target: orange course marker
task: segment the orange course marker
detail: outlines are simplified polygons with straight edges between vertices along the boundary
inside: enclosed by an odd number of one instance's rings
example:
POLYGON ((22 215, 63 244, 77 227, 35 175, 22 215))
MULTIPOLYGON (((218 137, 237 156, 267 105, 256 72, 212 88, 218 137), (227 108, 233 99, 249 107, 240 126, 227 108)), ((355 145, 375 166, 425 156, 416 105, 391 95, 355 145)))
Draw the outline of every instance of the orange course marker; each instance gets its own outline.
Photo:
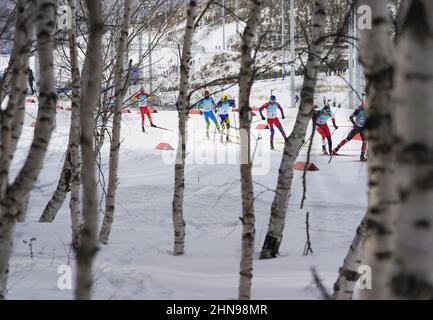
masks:
POLYGON ((257 130, 260 130, 269 129, 269 126, 266 124, 258 124, 256 127, 257 130))
POLYGON ((296 162, 294 166, 294 170, 301 171, 319 171, 319 168, 313 163, 300 162, 296 162))
POLYGON ((174 149, 170 144, 166 143, 160 143, 154 148, 157 150, 174 150, 174 149))

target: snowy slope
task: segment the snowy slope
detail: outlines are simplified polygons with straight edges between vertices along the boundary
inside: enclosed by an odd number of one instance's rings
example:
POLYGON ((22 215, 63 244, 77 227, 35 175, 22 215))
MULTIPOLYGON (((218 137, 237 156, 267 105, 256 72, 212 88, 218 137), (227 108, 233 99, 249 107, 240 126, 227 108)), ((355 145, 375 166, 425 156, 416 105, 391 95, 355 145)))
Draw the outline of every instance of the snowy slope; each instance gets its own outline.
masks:
MULTIPOLYGON (((176 145, 176 133, 147 127, 148 134, 140 132, 139 116, 134 110, 123 118, 120 174, 116 214, 109 245, 101 247, 96 260, 94 298, 99 299, 235 299, 237 295, 238 275, 241 246, 239 164, 208 164, 204 159, 214 159, 224 151, 231 160, 238 152, 239 144, 222 145, 212 132, 209 142, 204 137, 202 116, 190 115, 190 145, 186 170, 185 215, 187 232, 185 256, 175 257, 171 254, 173 236, 171 209, 174 175, 172 160, 175 151, 158 151, 153 149, 160 141, 176 145)), ((316 299, 321 296, 313 284, 310 269, 314 265, 329 291, 367 205, 366 184, 367 166, 357 161, 360 147, 360 141, 351 141, 341 152, 357 156, 338 157, 327 163, 330 158, 320 155, 320 140, 316 135, 311 159, 321 170, 307 175, 308 194, 305 209, 299 209, 302 192, 300 171, 295 174, 292 197, 290 201, 280 259, 262 261, 256 259, 265 237, 273 194, 263 187, 274 188, 283 147, 281 137, 276 133, 276 151, 268 152, 268 131, 254 130, 253 137, 261 136, 255 161, 256 165, 255 188, 256 236, 253 287, 253 299, 316 299), (313 256, 301 256, 305 240, 305 214, 308 210, 310 215, 313 256)), ((58 111, 57 125, 40 178, 31 195, 27 222, 18 225, 9 281, 9 299, 69 299, 73 297, 72 290, 58 290, 58 266, 69 263, 73 268, 72 255, 68 247, 70 240, 70 222, 67 202, 51 225, 36 222, 56 186, 66 145, 70 112, 58 111), (33 237, 37 238, 33 242, 33 259, 27 242, 33 237)), ((33 119, 26 115, 24 132, 13 166, 15 174, 21 165, 34 130, 29 126, 33 119)), ((334 145, 350 131, 348 117, 351 111, 346 109, 335 109, 337 121, 341 127, 333 135, 334 145)), ((152 114, 157 125, 176 130, 177 112, 166 111, 152 114)), ((287 116, 283 123, 288 132, 293 125, 296 110, 285 108, 287 116)), ((36 104, 27 104, 27 112, 33 116, 36 112, 36 104)), ((233 141, 237 141, 236 132, 232 129, 233 141)), ((105 157, 103 169, 107 170, 108 162, 105 157)), ((299 160, 306 158, 304 148, 299 160)), ((238 123, 237 119, 231 114, 232 123, 238 123)), ((106 144, 103 154, 109 154, 106 144)))

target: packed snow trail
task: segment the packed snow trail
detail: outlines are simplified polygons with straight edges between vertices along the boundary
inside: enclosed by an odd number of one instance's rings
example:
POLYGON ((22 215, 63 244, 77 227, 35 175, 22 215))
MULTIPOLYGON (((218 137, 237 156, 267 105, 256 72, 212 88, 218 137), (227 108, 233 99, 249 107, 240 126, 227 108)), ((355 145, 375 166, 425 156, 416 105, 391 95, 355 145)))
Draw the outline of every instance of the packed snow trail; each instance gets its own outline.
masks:
MULTIPOLYGON (((110 243, 102 247, 96 258, 94 299, 236 299, 237 293, 241 238, 239 164, 234 161, 240 145, 234 143, 220 144, 218 134, 215 141, 205 139, 203 116, 191 114, 186 172, 185 215, 186 223, 186 255, 178 257, 171 255, 173 236, 171 209, 174 174, 174 167, 170 160, 174 158, 174 151, 159 151, 154 148, 161 141, 176 147, 176 132, 146 126, 146 134, 141 132, 140 115, 133 109, 123 117, 118 198, 110 243), (222 153, 230 164, 212 164, 222 153)), ((307 199, 303 210, 299 209, 302 193, 302 172, 295 172, 293 192, 290 202, 280 258, 271 260, 257 260, 266 232, 277 174, 284 142, 276 135, 274 152, 269 152, 269 130, 252 130, 255 137, 260 135, 255 160, 256 173, 264 173, 255 176, 256 236, 253 287, 253 299, 317 299, 321 297, 313 282, 310 267, 314 266, 330 292, 355 231, 365 212, 367 203, 367 164, 357 162, 362 142, 353 140, 345 146, 344 153, 354 157, 336 157, 328 164, 329 157, 321 155, 321 135, 315 135, 311 160, 321 170, 307 174, 307 199), (310 232, 314 255, 302 256, 305 240, 305 213, 310 211, 310 232)), ((27 222, 18 225, 9 284, 9 299, 73 299, 73 290, 60 290, 56 284, 60 276, 57 272, 60 265, 69 263, 74 269, 73 255, 69 248, 70 238, 70 219, 68 206, 64 205, 53 223, 37 223, 39 218, 56 185, 66 147, 70 112, 58 110, 57 125, 40 178, 31 195, 27 222), (32 242, 33 260, 29 245, 24 243, 33 237, 37 238, 32 242)), ((34 121, 27 115, 19 148, 14 160, 12 176, 16 173, 26 154, 34 129, 28 126, 34 121)), ((332 138, 335 144, 345 137, 350 129, 348 118, 352 110, 333 109, 339 126, 332 138)), ((155 125, 176 131, 177 113, 172 110, 152 114, 155 125)), ((285 108, 286 119, 281 121, 287 134, 291 132, 296 111, 285 108)), ((108 169, 108 144, 103 149, 103 171, 108 169)), ((27 113, 36 114, 36 104, 27 104, 27 113)), ((306 146, 298 160, 305 160, 306 146)), ((231 112, 231 122, 235 123, 231 112)))

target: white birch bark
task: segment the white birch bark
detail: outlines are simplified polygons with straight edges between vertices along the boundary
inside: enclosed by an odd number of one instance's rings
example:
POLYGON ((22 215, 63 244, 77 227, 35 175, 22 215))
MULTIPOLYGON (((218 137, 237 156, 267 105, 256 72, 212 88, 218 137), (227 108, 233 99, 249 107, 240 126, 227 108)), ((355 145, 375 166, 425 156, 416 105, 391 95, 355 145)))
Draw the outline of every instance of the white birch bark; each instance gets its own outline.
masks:
POLYGON ((0 105, 2 104, 4 99, 7 95, 9 91, 10 87, 10 82, 12 74, 11 69, 12 69, 13 61, 13 53, 12 53, 9 61, 8 66, 6 69, 2 79, 0 81, 0 105))
POLYGON ((326 23, 325 23, 327 4, 327 0, 315 0, 313 3, 312 34, 308 56, 308 60, 304 72, 304 80, 301 92, 301 98, 300 105, 293 131, 286 141, 283 155, 279 170, 277 186, 273 202, 271 208, 271 215, 267 233, 259 259, 269 259, 277 256, 282 239, 288 203, 290 197, 291 187, 293 176, 293 166, 295 161, 304 142, 309 120, 312 118, 314 111, 314 94, 320 62, 320 58, 322 54, 325 38, 323 38, 326 23))
MULTIPOLYGON (((8 186, 1 200, 0 211, 0 296, 5 296, 9 260, 12 248, 15 222, 18 214, 20 213, 31 189, 36 181, 41 169, 51 135, 54 128, 56 97, 54 86, 53 53, 54 46, 53 41, 53 34, 55 22, 55 10, 56 4, 54 0, 38 0, 36 3, 36 11, 28 9, 28 14, 33 14, 36 18, 37 40, 37 49, 39 53, 40 75, 40 85, 39 106, 37 118, 37 123, 28 155, 21 170, 12 184, 8 186)), ((30 28, 26 27, 17 32, 25 32, 24 41, 28 41, 29 29, 30 28)), ((24 109, 24 99, 18 103, 17 107, 24 109)), ((27 52, 24 51, 25 59, 28 59, 27 52)), ((27 15, 27 21, 32 20, 27 15)))
POLYGON ((117 51, 115 71, 115 107, 112 128, 109 164, 109 178, 106 199, 104 220, 99 235, 98 241, 104 243, 108 243, 109 237, 114 216, 116 191, 118 183, 118 169, 120 146, 121 142, 120 137, 122 114, 122 109, 125 92, 123 84, 124 82, 124 59, 127 48, 128 32, 130 24, 131 6, 131 0, 124 0, 123 19, 120 38, 119 39, 117 51))
POLYGON ((110 117, 109 116, 109 111, 104 107, 107 106, 108 96, 108 91, 104 92, 101 104, 101 108, 104 108, 104 110, 101 110, 100 113, 101 122, 100 127, 98 134, 96 138, 96 149, 97 153, 100 153, 105 142, 105 137, 107 128, 107 124, 110 117))
MULTIPOLYGON (((58 183, 55 191, 53 195, 47 204, 38 222, 51 222, 53 221, 62 205, 63 204, 67 194, 70 190, 71 171, 69 158, 70 156, 70 150, 69 144, 65 155, 65 159, 63 165, 58 183)), ((71 120, 71 126, 72 124, 72 118, 71 120)))
MULTIPOLYGON (((7 108, 1 112, 1 133, 0 166, 0 200, 4 199, 7 189, 10 164, 14 153, 12 142, 12 125, 14 117, 20 117, 16 115, 16 109, 24 109, 25 97, 25 93, 27 88, 26 71, 28 64, 29 53, 31 46, 31 41, 28 35, 32 33, 32 22, 30 18, 30 11, 26 6, 26 1, 22 0, 17 0, 17 11, 15 33, 13 49, 11 57, 12 62, 11 83, 11 88, 7 108)), ((13 239, 15 222, 13 216, 8 216, 0 206, 0 300, 5 299, 6 293, 7 279, 9 271, 9 259, 13 244, 13 239)))
POLYGON ((175 180, 174 193, 172 203, 172 214, 174 230, 174 242, 173 255, 184 255, 185 229, 185 223, 183 215, 183 206, 185 182, 185 162, 186 142, 187 132, 186 128, 187 118, 187 112, 189 101, 189 77, 191 57, 191 50, 196 18, 198 9, 196 1, 191 0, 188 2, 186 28, 184 36, 180 68, 180 81, 179 94, 177 104, 179 115, 179 129, 178 146, 176 154, 175 173, 175 180))
POLYGON ((17 216, 17 222, 21 223, 24 222, 25 222, 28 208, 30 199, 30 192, 26 197, 23 202, 22 207, 19 211, 18 215, 17 216))
POLYGON ((366 106, 366 132, 369 142, 368 175, 369 179, 368 206, 363 263, 369 266, 372 270, 372 289, 359 291, 362 299, 382 299, 388 297, 390 268, 394 249, 394 240, 395 216, 392 210, 397 198, 395 184, 393 180, 395 173, 394 142, 394 103, 392 93, 394 83, 393 79, 394 71, 394 50, 391 35, 391 26, 388 11, 388 0, 364 0, 357 4, 362 5, 368 5, 372 10, 372 29, 361 30, 361 60, 363 64, 367 82, 366 91, 367 95, 366 106))
POLYGON ((241 162, 240 166, 241 184, 242 208, 242 243, 238 297, 241 300, 247 300, 251 299, 251 291, 253 272, 253 263, 255 230, 254 197, 252 174, 251 143, 250 136, 252 115, 249 102, 252 84, 254 80, 253 71, 253 62, 252 54, 253 42, 257 35, 257 30, 260 20, 262 0, 254 0, 250 2, 250 9, 247 23, 242 35, 241 46, 241 56, 239 76, 239 104, 240 108, 239 112, 241 137, 241 162))
POLYGON ((367 217, 365 216, 358 227, 355 236, 349 249, 349 252, 344 260, 343 265, 339 270, 339 274, 337 279, 334 285, 334 292, 331 299, 338 300, 351 300, 353 295, 354 289, 360 275, 358 272, 359 267, 361 266, 362 262, 363 249, 365 241, 365 234, 367 226, 367 217))
POLYGON ((433 299, 433 144, 433 132, 431 128, 433 117, 433 2, 429 0, 419 0, 415 1, 407 0, 405 11, 402 15, 399 24, 396 52, 396 67, 395 84, 396 110, 395 114, 396 132, 396 157, 397 187, 399 191, 399 197, 396 212, 397 216, 396 243, 393 275, 391 281, 391 294, 392 298, 411 299, 433 299))
POLYGON ((80 78, 78 58, 76 34, 76 0, 68 0, 68 4, 70 8, 71 20, 71 28, 68 33, 69 48, 69 52, 71 64, 71 86, 72 90, 71 109, 71 120, 69 140, 69 154, 70 172, 71 176, 70 181, 70 187, 71 193, 69 205, 71 216, 72 246, 76 249, 78 246, 80 233, 82 225, 82 221, 80 213, 80 186, 81 182, 80 157, 80 136, 81 132, 80 125, 80 78))
POLYGON ((78 197, 80 185, 79 170, 79 150, 80 128, 79 112, 80 86, 80 81, 79 68, 77 56, 75 9, 75 1, 68 0, 68 4, 70 8, 71 22, 71 27, 68 31, 69 50, 71 65, 71 85, 72 89, 71 114, 71 119, 68 144, 64 162, 59 180, 55 191, 52 197, 46 206, 38 222, 52 222, 63 204, 69 190, 75 194, 71 196, 70 204, 72 223, 72 244, 75 245, 77 240, 77 232, 79 228, 79 197, 78 197))
POLYGON ((79 244, 77 250, 77 272, 75 292, 75 299, 86 300, 91 298, 92 278, 92 265, 97 249, 97 203, 95 158, 94 141, 94 113, 100 92, 102 68, 102 47, 101 43, 104 27, 101 9, 101 3, 97 0, 87 0, 86 3, 88 11, 89 27, 89 37, 86 55, 86 59, 88 59, 88 66, 82 75, 80 107, 81 140, 80 141, 82 161, 82 170, 81 175, 83 191, 83 201, 82 205, 83 225, 80 235, 79 244))
POLYGON ((29 6, 33 7, 33 3, 26 5, 26 1, 17 1, 17 13, 14 43, 11 58, 11 78, 9 98, 7 106, 5 110, 0 110, 1 114, 0 163, 0 197, 3 198, 5 194, 9 180, 9 170, 20 134, 22 127, 21 123, 24 117, 25 100, 25 96, 27 88, 27 71, 29 54, 31 46, 31 39, 29 36, 33 31, 33 26, 29 6))

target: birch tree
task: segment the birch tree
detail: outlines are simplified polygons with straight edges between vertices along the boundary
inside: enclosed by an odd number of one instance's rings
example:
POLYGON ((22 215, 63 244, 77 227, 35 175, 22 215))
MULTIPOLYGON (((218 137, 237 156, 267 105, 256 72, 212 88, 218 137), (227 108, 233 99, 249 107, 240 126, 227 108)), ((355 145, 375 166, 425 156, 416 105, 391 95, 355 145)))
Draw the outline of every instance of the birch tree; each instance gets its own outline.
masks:
POLYGON ((79 105, 80 95, 80 77, 77 48, 76 19, 76 0, 68 0, 68 4, 70 9, 70 28, 68 32, 69 57, 71 72, 71 87, 72 91, 71 98, 71 118, 68 141, 68 145, 63 166, 57 187, 52 197, 46 206, 38 222, 52 222, 63 203, 68 192, 71 191, 70 205, 69 203, 71 218, 72 244, 73 248, 77 248, 79 237, 79 233, 82 222, 80 215, 80 164, 79 148, 80 140, 80 109, 79 105))
POLYGON ((69 50, 69 54, 71 62, 71 86, 72 90, 71 107, 71 121, 68 148, 69 146, 70 181, 70 187, 71 191, 70 202, 71 225, 72 233, 72 245, 74 248, 78 248, 79 234, 81 229, 82 223, 80 212, 80 186, 81 182, 80 173, 80 156, 79 151, 81 130, 80 129, 80 82, 81 80, 79 70, 76 33, 76 0, 68 0, 68 4, 70 8, 71 22, 70 28, 68 32, 69 50))
POLYGON ((367 226, 367 217, 364 217, 357 229, 356 233, 342 266, 339 270, 339 274, 333 288, 334 290, 332 297, 335 300, 351 300, 354 292, 355 285, 360 276, 358 270, 362 263, 362 256, 364 251, 365 237, 367 226))
MULTIPOLYGON (((12 67, 13 71, 8 73, 11 75, 10 84, 10 89, 8 104, 6 110, 0 110, 1 116, 0 176, 0 196, 2 200, 5 197, 8 184, 10 164, 17 144, 12 141, 12 125, 14 117, 20 118, 22 116, 16 113, 18 109, 24 110, 25 93, 27 88, 26 73, 28 62, 28 57, 31 46, 31 42, 29 35, 32 31, 31 16, 24 0, 18 0, 16 6, 17 8, 15 34, 10 66, 12 67)), ((9 271, 8 267, 8 263, 13 242, 13 229, 14 221, 13 217, 7 217, 6 212, 0 211, 0 299, 4 299, 6 294, 7 275, 9 271)))
POLYGON ((89 37, 86 55, 86 59, 88 59, 88 66, 82 75, 82 79, 80 105, 81 110, 80 113, 81 137, 80 144, 81 148, 82 168, 81 177, 82 181, 83 195, 82 213, 83 217, 83 226, 80 235, 79 245, 77 249, 77 272, 75 292, 76 299, 90 299, 91 295, 92 279, 92 268, 93 260, 97 250, 97 201, 95 167, 94 132, 94 114, 96 106, 100 93, 100 88, 102 69, 102 47, 101 43, 104 27, 101 10, 101 5, 100 1, 94 0, 86 0, 89 22, 89 37))
POLYGON ((387 297, 388 283, 394 244, 393 242, 395 219, 393 207, 396 201, 396 191, 393 179, 395 174, 394 143, 394 101, 392 93, 394 85, 393 77, 394 73, 394 50, 391 35, 391 24, 388 11, 388 0, 364 0, 359 2, 359 5, 368 5, 372 11, 372 29, 361 29, 360 47, 361 59, 366 77, 367 83, 366 91, 367 95, 366 108, 366 131, 369 142, 368 177, 369 181, 367 223, 363 262, 372 268, 372 289, 359 291, 363 299, 382 299, 387 297))
POLYGON ((185 158, 187 130, 186 132, 187 113, 189 101, 189 78, 191 59, 191 50, 197 14, 197 2, 193 0, 188 1, 186 27, 183 42, 182 54, 180 64, 180 81, 179 94, 177 102, 177 106, 179 115, 179 126, 178 147, 176 153, 175 173, 174 192, 172 203, 172 214, 174 230, 174 244, 173 255, 184 255, 185 229, 185 223, 183 215, 183 206, 185 182, 185 158))
POLYGON ((5 110, 0 110, 1 114, 1 130, 0 163, 0 197, 4 197, 8 186, 10 165, 12 161, 20 135, 21 129, 19 124, 24 115, 25 94, 27 90, 27 71, 29 54, 31 46, 31 40, 29 35, 33 32, 33 27, 29 6, 34 7, 34 3, 27 5, 25 2, 21 1, 17 3, 16 28, 10 66, 12 67, 9 98, 7 106, 5 110))
MULTIPOLYGON (((5 5, 0 8, 0 45, 2 46, 5 44, 12 43, 8 36, 13 33, 13 29, 15 25, 16 17, 16 7, 14 2, 9 4, 5 5)), ((0 79, 0 105, 1 105, 9 90, 10 80, 11 76, 11 72, 13 61, 12 54, 8 64, 8 65, 0 79)))
POLYGON ((395 100, 396 109, 395 113, 396 135, 396 171, 398 175, 396 184, 399 194, 398 202, 396 206, 397 222, 394 270, 391 280, 391 297, 407 299, 433 299, 433 293, 433 168, 433 132, 430 128, 433 120, 433 36, 433 2, 428 0, 409 0, 404 2, 405 6, 399 22, 395 60, 395 100))
POLYGON ((130 24, 131 8, 131 0, 124 0, 123 19, 120 37, 118 42, 115 71, 115 106, 112 129, 109 163, 109 178, 106 198, 105 213, 102 227, 99 234, 99 241, 103 243, 107 243, 109 238, 111 227, 113 221, 115 206, 115 200, 118 181, 118 170, 120 146, 121 142, 120 137, 122 114, 122 109, 125 92, 123 81, 124 69, 124 61, 125 53, 127 48, 128 32, 130 24))
POLYGON ((54 48, 53 35, 55 20, 55 12, 56 2, 52 0, 45 0, 31 1, 27 4, 20 0, 17 3, 17 24, 14 48, 14 69, 12 77, 12 89, 10 97, 11 103, 8 107, 12 106, 14 111, 9 110, 12 118, 4 121, 10 120, 12 125, 8 134, 10 141, 3 140, 7 138, 2 135, 2 144, 6 143, 10 145, 2 145, 2 157, 5 150, 12 161, 12 158, 22 129, 24 113, 24 100, 27 87, 25 76, 25 71, 28 65, 29 50, 31 46, 32 14, 35 18, 37 37, 37 49, 39 54, 40 74, 40 86, 39 105, 34 136, 26 159, 21 169, 12 184, 8 184, 8 173, 10 164, 1 163, 2 169, 2 179, 6 176, 6 180, 2 180, 2 186, 0 204, 0 297, 4 297, 6 292, 8 265, 12 248, 15 222, 18 215, 22 210, 29 193, 37 179, 42 167, 44 159, 54 126, 56 100, 53 64, 53 52, 54 48))
POLYGON ((278 180, 274 198, 271 208, 271 215, 266 237, 261 251, 260 258, 265 259, 275 258, 277 256, 282 239, 286 215, 293 177, 293 166, 301 147, 305 141, 305 137, 308 124, 314 113, 314 93, 317 81, 317 77, 325 40, 324 34, 327 2, 326 0, 316 0, 313 2, 312 29, 312 35, 308 50, 308 59, 304 71, 304 78, 301 93, 301 100, 299 109, 293 130, 291 134, 286 140, 284 148, 282 160, 279 169, 278 180))
MULTIPOLYGON (((68 147, 65 155, 65 159, 63 165, 58 183, 55 191, 49 202, 47 204, 38 222, 52 222, 62 205, 65 199, 67 194, 70 190, 71 173, 70 158, 70 153, 69 142, 68 147)), ((71 114, 71 126, 73 125, 72 112, 71 114)), ((74 109, 71 105, 71 111, 74 109)), ((71 134, 68 136, 71 137, 71 134)))
POLYGON ((242 244, 238 299, 245 300, 251 299, 251 289, 253 273, 253 263, 255 228, 254 203, 254 196, 252 175, 251 142, 250 136, 252 115, 249 102, 252 84, 254 80, 253 71, 253 60, 252 56, 253 42, 257 36, 257 29, 260 19, 262 1, 258 0, 253 0, 250 4, 250 10, 246 26, 242 35, 241 46, 241 55, 239 77, 239 104, 240 108, 239 113, 241 137, 241 163, 240 167, 241 183, 242 209, 242 244))
MULTIPOLYGON (((63 205, 68 193, 71 192, 71 198, 69 206, 71 212, 73 240, 72 244, 76 247, 81 222, 79 209, 80 203, 79 195, 80 191, 80 158, 79 154, 80 136, 80 83, 81 79, 79 70, 78 51, 84 51, 84 49, 78 46, 77 40, 76 5, 76 1, 67 0, 70 8, 70 28, 68 31, 68 39, 69 59, 63 57, 63 63, 70 63, 71 75, 71 87, 72 91, 71 98, 71 120, 69 132, 69 138, 62 169, 59 178, 56 189, 47 204, 38 222, 52 222, 63 205)), ((88 59, 86 55, 82 65, 82 73, 85 74, 88 67, 88 59)), ((107 61, 107 57, 104 55, 104 64, 111 65, 111 61, 107 61)), ((81 37, 87 38, 88 34, 81 33, 81 37)), ((65 51, 60 49, 60 54, 65 51)), ((112 43, 107 44, 112 46, 112 43)))

